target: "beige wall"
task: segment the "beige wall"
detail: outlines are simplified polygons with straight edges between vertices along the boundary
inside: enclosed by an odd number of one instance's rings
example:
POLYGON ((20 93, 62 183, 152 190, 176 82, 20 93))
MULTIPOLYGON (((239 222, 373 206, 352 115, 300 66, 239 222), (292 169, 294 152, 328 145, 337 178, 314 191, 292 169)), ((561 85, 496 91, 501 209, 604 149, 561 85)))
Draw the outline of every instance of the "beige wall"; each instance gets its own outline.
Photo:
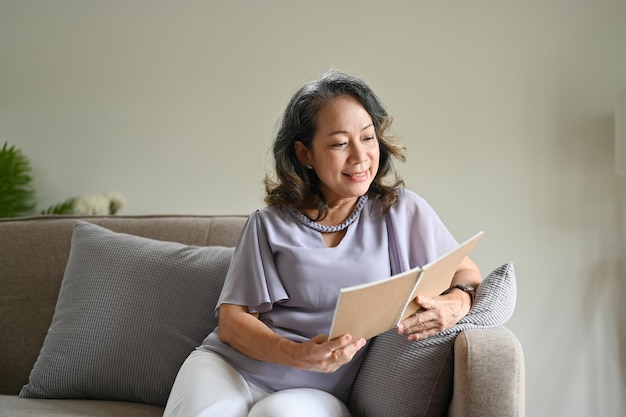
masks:
POLYGON ((622 298, 626 293, 626 178, 613 175, 613 97, 626 89, 626 2, 622 0, 566 1, 314 1, 217 2, 201 1, 160 1, 0 0, 0 141, 14 143, 30 157, 36 173, 41 208, 71 196, 115 190, 127 197, 124 213, 248 213, 262 204, 262 178, 277 120, 291 93, 303 82, 332 66, 369 80, 395 117, 395 129, 409 147, 409 162, 400 167, 408 186, 428 199, 460 241, 482 228, 487 234, 474 256, 485 273, 507 260, 514 260, 518 275, 519 296, 516 313, 509 325, 521 338, 527 358, 527 411, 529 416, 626 416, 626 308, 622 298))

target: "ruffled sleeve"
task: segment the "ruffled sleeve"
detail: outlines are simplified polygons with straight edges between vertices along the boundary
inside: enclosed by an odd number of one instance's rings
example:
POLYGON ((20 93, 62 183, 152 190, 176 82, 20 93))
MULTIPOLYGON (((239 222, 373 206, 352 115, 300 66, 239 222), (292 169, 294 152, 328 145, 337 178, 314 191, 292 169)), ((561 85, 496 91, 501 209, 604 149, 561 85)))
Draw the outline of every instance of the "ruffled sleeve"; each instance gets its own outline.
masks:
POLYGON ((260 313, 270 311, 274 303, 287 300, 289 298, 277 271, 273 252, 269 243, 266 229, 259 211, 255 211, 249 218, 245 224, 239 237, 220 297, 216 307, 216 314, 220 313, 218 308, 224 303, 248 306, 249 311, 253 313, 260 313))

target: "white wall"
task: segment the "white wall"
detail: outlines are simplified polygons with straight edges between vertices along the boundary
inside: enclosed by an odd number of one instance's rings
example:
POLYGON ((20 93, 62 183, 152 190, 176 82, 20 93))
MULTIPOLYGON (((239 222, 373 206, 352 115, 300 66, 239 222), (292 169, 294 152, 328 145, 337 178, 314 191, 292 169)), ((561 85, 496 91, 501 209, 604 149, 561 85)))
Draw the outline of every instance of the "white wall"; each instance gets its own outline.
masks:
POLYGON ((127 197, 124 213, 246 214, 262 204, 262 180, 277 119, 291 94, 301 83, 333 66, 362 77, 374 87, 395 117, 395 129, 409 147, 409 162, 400 168, 409 187, 428 198, 460 241, 481 228, 488 234, 473 255, 485 273, 507 260, 515 261, 520 294, 515 315, 509 324, 523 342, 527 364, 527 416, 626 416, 626 308, 621 298, 626 294, 626 179, 613 174, 613 105, 615 94, 626 90, 626 2, 622 0, 566 1, 372 1, 258 2, 160 1, 0 0, 0 141, 18 145, 30 158, 36 172, 40 209, 71 196, 115 190, 127 197))

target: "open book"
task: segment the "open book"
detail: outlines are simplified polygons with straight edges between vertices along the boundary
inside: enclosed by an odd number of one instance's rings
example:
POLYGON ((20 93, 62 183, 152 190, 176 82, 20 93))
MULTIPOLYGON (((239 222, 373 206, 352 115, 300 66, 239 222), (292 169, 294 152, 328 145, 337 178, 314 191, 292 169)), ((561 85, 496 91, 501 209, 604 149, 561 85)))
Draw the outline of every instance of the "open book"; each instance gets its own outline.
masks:
POLYGON ((417 267, 383 280, 341 289, 339 295, 329 336, 329 340, 345 334, 351 334, 354 341, 360 338, 368 339, 395 327, 404 319, 415 313, 422 308, 414 300, 417 294, 429 297, 437 296, 450 287, 451 281, 458 266, 482 237, 484 233, 480 232, 455 249, 422 267, 417 267))

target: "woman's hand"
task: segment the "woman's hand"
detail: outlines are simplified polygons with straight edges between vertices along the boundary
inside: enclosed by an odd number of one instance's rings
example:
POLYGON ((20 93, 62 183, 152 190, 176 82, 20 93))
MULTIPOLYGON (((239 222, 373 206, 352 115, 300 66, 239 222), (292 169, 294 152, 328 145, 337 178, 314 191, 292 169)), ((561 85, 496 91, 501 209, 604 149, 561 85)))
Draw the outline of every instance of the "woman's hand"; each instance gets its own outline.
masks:
POLYGON ((408 340, 417 341, 432 336, 445 330, 453 326, 463 317, 468 313, 471 307, 471 300, 469 295, 459 290, 453 290, 448 294, 431 298, 418 295, 414 301, 422 307, 420 311, 401 322, 398 326, 398 333, 401 335, 408 335, 408 340))
POLYGON ((278 335, 258 319, 258 314, 249 313, 244 305, 222 304, 220 308, 218 335, 221 341, 228 344, 240 352, 253 358, 267 362, 275 363, 300 369, 318 372, 333 372, 352 360, 355 354, 366 345, 364 338, 354 341, 348 334, 329 341, 327 336, 322 334, 302 343, 292 341, 278 335))
MULTIPOLYGON (((418 295, 414 301, 422 307, 416 314, 402 321, 398 326, 398 334, 403 335, 408 335, 408 340, 417 341, 437 334, 453 326, 470 311, 472 301, 470 295, 458 289, 451 289, 449 293, 432 298, 418 295)), ((469 257, 465 257, 458 266, 451 283, 451 287, 462 282, 477 288, 483 280, 477 266, 469 257)))
POLYGON ((316 372, 333 372, 352 360, 355 354, 366 345, 365 339, 359 339, 353 342, 350 335, 344 335, 329 341, 327 335, 321 334, 303 343, 293 343, 291 355, 298 364, 297 368, 316 372))

